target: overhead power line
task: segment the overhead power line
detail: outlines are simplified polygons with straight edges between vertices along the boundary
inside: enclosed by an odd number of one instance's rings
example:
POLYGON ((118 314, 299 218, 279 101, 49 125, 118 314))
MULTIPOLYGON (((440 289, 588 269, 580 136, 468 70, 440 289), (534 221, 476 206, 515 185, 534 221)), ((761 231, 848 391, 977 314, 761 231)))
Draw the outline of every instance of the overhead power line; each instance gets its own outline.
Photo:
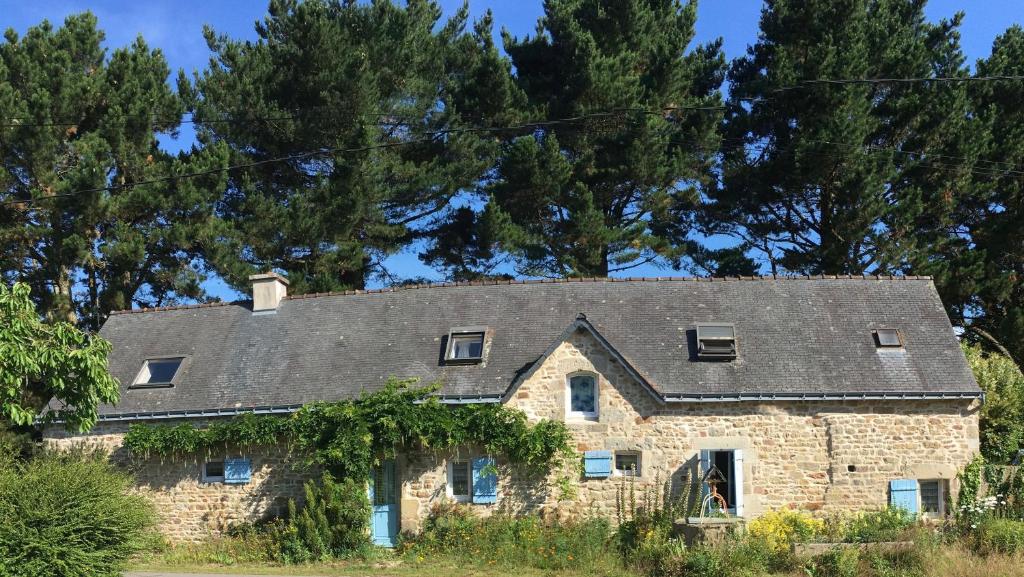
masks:
MULTIPOLYGON (((438 137, 462 133, 489 133, 512 132, 577 123, 597 119, 619 119, 623 113, 660 114, 677 110, 705 109, 709 107, 677 107, 673 106, 660 109, 619 108, 562 118, 523 123, 515 125, 488 127, 484 126, 447 128, 420 132, 421 138, 390 142, 351 148, 329 147, 200 171, 160 177, 129 183, 82 189, 46 196, 2 201, 0 205, 24 205, 49 200, 102 192, 110 192, 143 186, 199 177, 271 164, 341 154, 351 154, 373 150, 436 142, 438 137)), ((883 152, 914 156, 939 168, 961 168, 982 176, 1024 176, 1024 172, 1017 164, 980 160, 993 165, 1004 165, 1011 168, 1002 168, 998 166, 969 166, 979 160, 925 151, 912 151, 891 147, 809 139, 805 142, 859 149, 868 152, 883 152), (942 158, 969 164, 962 166, 939 163, 942 158)), ((763 143, 748 143, 742 138, 728 140, 744 144, 749 149, 763 151, 772 147, 763 143)), ((669 140, 673 144, 691 146, 696 144, 669 140)), ((713 153, 718 150, 707 150, 713 153)))
MULTIPOLYGON (((291 113, 273 116, 245 115, 228 118, 200 117, 196 118, 193 113, 185 113, 180 117, 168 116, 157 113, 125 115, 126 119, 149 120, 153 124, 229 124, 297 120, 303 119, 302 111, 326 110, 335 116, 346 116, 354 118, 378 118, 405 119, 411 122, 422 122, 423 118, 387 112, 355 114, 326 106, 314 106, 295 110, 291 113)), ((819 86, 832 85, 954 83, 1024 82, 1024 75, 995 75, 989 76, 938 77, 849 78, 831 79, 826 78, 801 80, 794 84, 770 89, 769 93, 779 93, 819 86)), ((67 127, 78 126, 88 119, 63 118, 39 122, 29 117, 6 117, 0 124, 0 128, 51 127, 67 127)), ((726 106, 671 106, 664 110, 699 111, 724 111, 726 106)), ((739 101, 770 101, 770 97, 738 97, 739 101)), ((304 118, 317 118, 313 114, 304 118)))

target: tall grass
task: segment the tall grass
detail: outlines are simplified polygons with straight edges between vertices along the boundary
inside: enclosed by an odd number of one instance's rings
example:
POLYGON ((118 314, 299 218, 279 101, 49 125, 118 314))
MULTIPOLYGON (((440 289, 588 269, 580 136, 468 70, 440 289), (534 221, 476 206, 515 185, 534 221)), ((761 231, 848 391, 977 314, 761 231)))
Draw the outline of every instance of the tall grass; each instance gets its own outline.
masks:
POLYGON ((620 566, 617 555, 611 542, 611 526, 605 518, 591 517, 567 523, 546 522, 536 515, 514 516, 501 512, 481 519, 468 505, 446 502, 434 506, 420 534, 414 537, 406 536, 399 549, 411 562, 421 562, 430 557, 446 556, 471 565, 496 566, 510 568, 527 567, 548 571, 594 571, 604 573, 618 570, 620 566))

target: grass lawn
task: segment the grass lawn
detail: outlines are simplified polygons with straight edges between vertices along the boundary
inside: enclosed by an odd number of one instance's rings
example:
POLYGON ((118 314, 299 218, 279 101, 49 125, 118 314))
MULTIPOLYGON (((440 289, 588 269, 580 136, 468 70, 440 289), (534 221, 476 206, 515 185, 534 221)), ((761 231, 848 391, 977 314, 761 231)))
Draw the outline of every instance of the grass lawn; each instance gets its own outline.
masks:
MULTIPOLYGON (((162 572, 297 576, 358 577, 502 577, 510 575, 526 577, 640 577, 640 574, 621 567, 589 568, 584 570, 564 569, 556 570, 535 568, 528 565, 512 565, 508 562, 489 564, 485 561, 476 563, 449 557, 434 557, 419 561, 382 552, 378 559, 342 561, 327 564, 281 565, 262 562, 225 564, 200 562, 156 556, 136 562, 129 570, 162 572)), ((1024 557, 1017 555, 993 555, 982 557, 960 546, 946 546, 931 555, 922 569, 915 577, 1024 577, 1024 557)), ((777 574, 773 577, 806 577, 807 573, 796 571, 788 574, 777 574)))
POLYGON ((510 575, 526 577, 633 577, 637 575, 622 568, 610 568, 606 572, 596 571, 591 568, 584 571, 566 570, 553 571, 524 566, 510 567, 506 565, 468 564, 451 559, 435 558, 418 562, 382 554, 382 558, 371 561, 360 560, 342 561, 326 564, 292 565, 280 565, 264 563, 242 563, 229 565, 198 563, 168 563, 158 560, 139 562, 130 567, 129 571, 144 571, 186 573, 212 573, 258 575, 334 576, 357 577, 369 576, 406 577, 504 577, 510 575))

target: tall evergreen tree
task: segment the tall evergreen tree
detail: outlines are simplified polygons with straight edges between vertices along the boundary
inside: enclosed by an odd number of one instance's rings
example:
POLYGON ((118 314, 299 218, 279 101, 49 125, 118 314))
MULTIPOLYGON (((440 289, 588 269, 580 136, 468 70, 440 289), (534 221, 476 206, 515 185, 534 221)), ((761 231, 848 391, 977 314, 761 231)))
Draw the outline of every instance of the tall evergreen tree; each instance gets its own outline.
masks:
POLYGON ((241 289, 252 271, 276 269, 288 274, 293 292, 363 288, 385 257, 430 231, 434 218, 447 211, 453 195, 476 180, 488 164, 493 143, 465 129, 461 116, 463 104, 488 96, 467 92, 473 79, 463 73, 477 45, 465 31, 467 9, 440 25, 441 9, 432 0, 411 0, 402 8, 387 0, 377 0, 368 4, 334 0, 272 0, 267 18, 256 26, 257 42, 241 42, 206 31, 207 42, 214 54, 210 69, 197 78, 193 104, 199 122, 199 139, 206 144, 224 142, 231 148, 235 164, 259 164, 233 173, 219 215, 231 228, 210 256, 228 282, 241 289))
POLYGON ((169 70, 160 50, 150 50, 142 39, 107 56, 95 17, 89 13, 70 17, 56 30, 47 22, 29 29, 24 38, 9 29, 0 45, 0 228, 0 273, 4 280, 26 282, 42 313, 63 320, 77 320, 96 329, 111 309, 167 304, 181 298, 202 298, 201 274, 195 267, 199 243, 212 227, 212 204, 218 197, 218 174, 203 178, 142 183, 186 172, 208 170, 221 166, 226 158, 214 148, 188 158, 171 156, 158 147, 157 134, 170 134, 179 126, 183 105, 167 84, 169 70))
MULTIPOLYGON (((985 138, 977 148, 979 156, 972 166, 973 194, 957 199, 951 225, 937 229, 935 249, 920 259, 919 269, 936 275, 938 286, 954 320, 968 328, 968 337, 1012 357, 1020 366, 1024 366, 1024 86, 1018 81, 995 80, 971 84, 972 117, 980 125, 975 132, 985 138)), ((990 57, 977 62, 975 74, 979 77, 1024 76, 1024 28, 1013 26, 995 40, 990 57)))
POLYGON ((968 194, 970 166, 953 166, 952 175, 931 156, 899 153, 903 150, 969 153, 968 101, 963 83, 936 82, 890 83, 812 83, 824 79, 927 78, 965 75, 957 30, 962 15, 934 24, 925 21, 924 0, 768 0, 762 13, 759 40, 730 68, 730 108, 724 128, 723 185, 714 192, 705 223, 712 232, 726 232, 741 238, 763 258, 771 272, 843 274, 877 273, 905 269, 919 232, 930 222, 948 222, 949 197, 968 194))
POLYGON ((547 122, 504 137, 501 156, 480 193, 490 200, 479 220, 500 249, 514 257, 520 273, 543 276, 603 276, 647 262, 678 265, 693 245, 690 236, 692 219, 702 186, 710 181, 715 149, 724 61, 719 42, 688 48, 694 36, 696 2, 681 5, 678 0, 547 0, 535 36, 519 39, 504 33, 504 46, 515 69, 513 90, 509 91, 509 107, 518 113, 513 120, 547 122))

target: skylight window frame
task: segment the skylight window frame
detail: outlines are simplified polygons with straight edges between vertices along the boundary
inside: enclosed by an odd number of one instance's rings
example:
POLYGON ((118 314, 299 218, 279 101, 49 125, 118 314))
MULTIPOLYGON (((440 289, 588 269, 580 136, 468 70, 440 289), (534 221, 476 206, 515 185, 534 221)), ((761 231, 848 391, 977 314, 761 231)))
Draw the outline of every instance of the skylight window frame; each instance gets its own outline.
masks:
POLYGON ((188 364, 190 356, 181 354, 170 355, 147 357, 144 361, 128 389, 130 390, 139 389, 148 389, 171 388, 177 385, 188 364), (154 362, 169 361, 171 360, 179 360, 179 364, 170 381, 139 383, 140 379, 149 367, 149 363, 154 362))
POLYGON ((450 329, 445 347, 445 351, 444 358, 445 364, 459 365, 460 364, 478 364, 483 362, 486 355, 486 349, 487 333, 488 327, 484 326, 467 326, 463 327, 454 327, 450 329), (476 357, 454 357, 454 345, 457 338, 474 336, 479 337, 480 343, 480 355, 476 357))
POLYGON ((712 322, 705 323, 696 323, 695 328, 697 352, 697 358, 701 360, 732 360, 738 358, 738 349, 739 341, 734 323, 712 322), (704 341, 732 342, 731 353, 706 352, 703 347, 704 341), (713 328, 727 328, 732 332, 732 337, 710 336, 702 336, 702 329, 713 328))
POLYGON ((886 350, 896 350, 903 349, 905 345, 905 341, 903 333, 900 329, 889 327, 880 327, 872 330, 872 338, 877 349, 886 350), (893 331, 897 337, 898 344, 883 344, 879 334, 880 331, 893 331))

